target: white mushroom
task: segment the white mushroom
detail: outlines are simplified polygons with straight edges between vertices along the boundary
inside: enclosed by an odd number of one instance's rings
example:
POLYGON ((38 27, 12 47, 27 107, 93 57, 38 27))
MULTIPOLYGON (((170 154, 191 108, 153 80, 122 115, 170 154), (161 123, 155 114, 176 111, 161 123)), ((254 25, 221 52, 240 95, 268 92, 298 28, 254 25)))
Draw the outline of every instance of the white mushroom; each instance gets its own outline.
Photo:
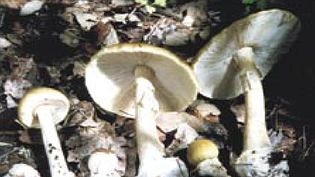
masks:
POLYGON ((20 122, 24 124, 25 126, 35 128, 41 128, 41 131, 44 145, 50 168, 50 172, 52 177, 67 177, 74 176, 72 172, 69 171, 64 157, 59 138, 56 130, 55 125, 62 121, 66 116, 70 107, 69 99, 60 92, 54 89, 50 88, 42 87, 38 87, 30 90, 24 95, 19 104, 18 110, 18 114, 20 122))
POLYGON ((108 151, 103 150, 99 150, 95 152, 94 152, 90 155, 88 163, 88 167, 90 171, 90 177, 120 177, 119 173, 116 170, 119 164, 119 161, 115 153, 108 151))
POLYGON ((14 164, 9 171, 4 177, 40 177, 40 176, 37 170, 36 170, 31 166, 26 164, 20 163, 18 164, 14 164))
POLYGON ((271 144, 267 133, 265 121, 265 110, 263 88, 260 80, 267 74, 275 63, 279 60, 279 56, 287 51, 289 47, 296 38, 300 28, 299 20, 292 13, 282 10, 274 9, 256 13, 238 21, 237 21, 217 35, 203 48, 197 56, 197 60, 194 65, 194 69, 201 88, 201 94, 211 98, 224 99, 233 98, 241 94, 245 95, 246 114, 245 119, 244 142, 243 152, 237 161, 236 169, 240 176, 271 176, 276 173, 271 169, 276 169, 277 165, 269 165, 268 160, 271 150, 271 144), (260 158, 263 156, 267 159, 263 161, 259 160, 253 161, 249 159, 260 158), (255 152, 261 156, 256 156, 248 152, 255 152), (269 168, 259 168, 267 165, 269 168))
POLYGON ((86 85, 91 96, 97 104, 106 110, 126 117, 136 117, 135 121, 137 145, 140 164, 139 169, 138 176, 148 177, 157 176, 187 176, 187 173, 185 165, 176 158, 170 158, 164 159, 164 149, 163 144, 159 141, 155 121, 156 116, 159 111, 171 111, 182 110, 188 106, 196 97, 197 93, 197 83, 193 73, 189 67, 180 61, 177 56, 164 49, 144 44, 118 44, 103 49, 95 55, 86 68, 86 85), (180 163, 182 170, 186 172, 182 173, 178 169, 175 174, 171 168, 178 167, 180 163))

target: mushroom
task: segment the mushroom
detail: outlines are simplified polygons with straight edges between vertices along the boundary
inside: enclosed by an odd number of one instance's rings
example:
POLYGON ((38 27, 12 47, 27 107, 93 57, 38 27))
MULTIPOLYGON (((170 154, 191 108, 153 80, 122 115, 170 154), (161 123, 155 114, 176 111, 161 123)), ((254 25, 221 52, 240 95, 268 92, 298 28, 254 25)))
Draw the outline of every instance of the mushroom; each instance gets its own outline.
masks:
POLYGON ((190 164, 194 167, 197 167, 193 170, 197 173, 197 176, 204 176, 225 177, 229 177, 226 170, 223 166, 218 159, 219 151, 217 146, 213 141, 206 139, 198 139, 193 142, 188 146, 187 153, 187 159, 189 163, 190 164))
POLYGON ((88 166, 90 173, 90 177, 121 177, 121 176, 116 170, 116 169, 119 165, 119 161, 115 153, 112 152, 104 149, 98 149, 90 155, 88 162, 88 166))
POLYGON ((246 115, 244 135, 243 151, 236 163, 236 169, 240 176, 268 176, 273 174, 267 171, 271 168, 275 169, 276 165, 267 165, 269 160, 261 161, 252 161, 254 155, 247 152, 254 152, 261 155, 254 158, 260 158, 263 156, 268 158, 272 150, 265 123, 265 110, 263 89, 261 81, 279 59, 280 55, 285 53, 296 38, 300 28, 300 22, 294 15, 287 11, 276 9, 272 9, 256 13, 235 22, 217 35, 201 50, 197 56, 197 60, 194 64, 194 71, 199 82, 202 95, 212 98, 221 99, 226 99, 233 98, 241 94, 245 96, 246 115), (265 165, 269 168, 260 168, 265 165))
POLYGON ((52 177, 71 177, 75 175, 69 171, 64 157, 59 138, 56 130, 55 125, 62 121, 66 116, 70 107, 70 103, 66 96, 57 90, 50 88, 42 87, 34 88, 28 91, 23 97, 20 101, 18 108, 18 116, 21 123, 28 127, 35 128, 41 128, 41 131, 44 145, 50 168, 50 172, 52 177))
POLYGON ((162 158, 165 154, 163 144, 159 141, 157 132, 155 119, 159 111, 173 111, 182 110, 188 106, 196 97, 198 92, 197 82, 191 69, 185 64, 175 55, 164 49, 144 44, 119 44, 104 48, 94 56, 86 68, 86 85, 89 92, 94 101, 101 107, 106 110, 125 117, 135 118, 135 123, 137 147, 139 159, 139 167, 138 176, 144 177, 161 176, 187 176, 187 172, 181 173, 180 170, 174 173, 174 168, 178 169, 178 164, 182 165, 181 170, 186 171, 186 168, 182 162, 175 158, 162 158))
POLYGON ((9 171, 4 177, 40 177, 40 176, 37 170, 36 170, 31 166, 26 164, 20 163, 16 164, 14 164, 9 171))

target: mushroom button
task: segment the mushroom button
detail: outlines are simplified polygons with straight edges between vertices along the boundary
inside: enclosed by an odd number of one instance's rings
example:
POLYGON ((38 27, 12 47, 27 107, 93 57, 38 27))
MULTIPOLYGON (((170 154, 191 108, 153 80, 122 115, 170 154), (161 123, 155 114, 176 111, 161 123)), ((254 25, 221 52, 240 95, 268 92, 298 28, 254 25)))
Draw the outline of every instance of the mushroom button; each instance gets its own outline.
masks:
POLYGON ((187 157, 188 161, 191 165, 196 166, 201 162, 207 159, 217 158, 219 153, 218 147, 216 145, 213 141, 205 139, 199 139, 190 144, 187 150, 187 157))
MULTIPOLYGON (((271 152, 271 144, 268 135, 265 122, 265 110, 263 88, 260 80, 269 72, 274 64, 280 59, 280 55, 288 51, 289 47, 297 37, 300 27, 300 22, 294 15, 287 11, 277 9, 273 9, 256 13, 235 22, 210 40, 210 42, 198 53, 194 67, 194 71, 200 84, 201 93, 205 96, 218 99, 226 99, 233 98, 241 94, 245 95, 246 116, 245 117, 244 144, 243 155, 249 154, 244 152, 254 150, 264 152, 271 152)), ((244 161, 243 162, 237 161, 241 165, 236 165, 236 169, 243 168, 253 167, 257 165, 257 168, 252 168, 254 175, 262 171, 268 175, 269 168, 259 168, 258 166, 264 164, 256 164, 250 166, 241 164, 253 163, 244 161)), ((251 170, 247 170, 248 174, 240 173, 240 176, 250 176, 251 170)), ((239 158, 243 160, 248 158, 239 158)))
POLYGON ((66 116, 70 107, 70 103, 66 96, 57 90, 50 88, 42 87, 38 87, 30 90, 24 95, 19 104, 18 109, 18 116, 21 123, 28 127, 35 128, 41 128, 41 131, 44 145, 49 164, 51 176, 54 177, 70 177, 74 176, 72 172, 69 171, 64 157, 59 138, 56 130, 55 125, 62 121, 66 116))
POLYGON ((32 166, 22 163, 17 163, 19 164, 14 164, 10 169, 8 173, 2 177, 40 177, 40 176, 37 170, 32 167, 32 166))
MULTIPOLYGON (((86 68, 86 85, 89 92, 94 101, 101 107, 106 110, 126 117, 136 117, 135 121, 137 146, 140 164, 138 176, 153 176, 153 173, 163 176, 159 172, 166 169, 161 168, 157 169, 156 164, 164 160, 164 149, 163 145, 158 139, 155 120, 156 116, 159 111, 173 111, 185 109, 196 97, 198 92, 196 80, 194 74, 188 66, 180 61, 178 57, 170 52, 161 48, 143 44, 119 44, 104 48, 94 56, 86 68)), ((174 158, 169 158, 169 160, 174 160, 174 158)))
POLYGON ((220 162, 218 159, 219 151, 217 146, 213 141, 206 139, 198 139, 193 142, 188 146, 187 153, 187 159, 190 164, 194 167, 195 167, 194 172, 197 172, 198 176, 206 176, 225 177, 230 177, 227 173, 226 169, 224 167, 220 162))
POLYGON ((90 155, 88 162, 88 166, 90 173, 90 177, 118 177, 122 176, 116 171, 116 167, 117 169, 119 165, 119 162, 118 158, 115 153, 112 152, 108 150, 102 149, 98 149, 90 155))

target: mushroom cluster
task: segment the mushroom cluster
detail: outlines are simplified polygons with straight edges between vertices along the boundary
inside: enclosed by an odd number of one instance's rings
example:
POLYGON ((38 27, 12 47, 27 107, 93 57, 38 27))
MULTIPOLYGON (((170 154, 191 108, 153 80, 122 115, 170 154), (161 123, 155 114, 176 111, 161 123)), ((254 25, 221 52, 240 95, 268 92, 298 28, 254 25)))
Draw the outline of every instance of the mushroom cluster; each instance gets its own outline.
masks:
MULTIPOLYGON (((263 89, 261 81, 279 59, 281 54, 285 53, 296 38, 300 28, 299 20, 292 13, 282 10, 274 9, 256 13, 234 23, 214 37, 198 54, 192 70, 175 55, 165 49, 144 44, 119 44, 106 47, 93 56, 85 71, 85 84, 92 99, 103 109, 121 116, 135 119, 136 142, 139 161, 138 177, 188 177, 188 171, 183 161, 175 157, 166 157, 164 145, 159 139, 155 120, 160 112, 178 111, 183 110, 195 100, 199 91, 204 96, 217 99, 232 99, 244 93, 246 112, 245 121, 243 151, 234 163, 236 171, 241 177, 270 177, 274 176, 285 177, 288 171, 288 165, 285 160, 272 164, 270 160, 273 151, 267 131, 265 120, 265 110, 263 89)), ((52 177, 74 177, 73 173, 69 171, 64 156, 55 126, 65 118, 70 108, 69 100, 60 92, 51 88, 42 87, 33 89, 26 93, 20 102, 18 110, 19 121, 28 127, 41 128, 42 136, 49 164, 52 177)), ((199 176, 230 177, 218 159, 219 150, 215 143, 209 140, 199 139, 189 145, 187 152, 187 159, 199 176)), ((91 155, 88 164, 91 176, 120 176, 114 169, 119 160, 113 153, 98 151, 91 155), (102 167, 103 163, 110 163, 106 168, 102 167)))
POLYGON ((272 148, 266 127, 265 118, 265 110, 263 89, 261 80, 271 69, 274 64, 280 59, 280 55, 285 53, 296 38, 300 28, 300 22, 293 14, 287 11, 276 9, 272 9, 256 13, 235 22, 215 36, 210 41, 198 54, 194 66, 194 70, 201 89, 200 93, 207 97, 219 99, 230 99, 244 93, 246 110, 245 121, 243 151, 235 164, 235 169, 241 177, 261 176, 286 176, 288 167, 284 159, 280 163, 274 164, 268 163, 272 152, 272 148))
POLYGON ((67 164, 64 157, 59 138, 56 129, 55 125, 62 121, 66 116, 70 108, 70 102, 64 94, 57 90, 51 88, 43 87, 35 88, 30 90, 24 95, 19 104, 18 111, 19 121, 27 127, 36 128, 40 128, 41 130, 43 142, 48 160, 50 169, 51 177, 74 177, 74 174, 68 170, 67 164))
POLYGON ((104 109, 122 116, 127 117, 135 118, 136 140, 139 159, 139 164, 138 177, 152 177, 156 176, 165 177, 177 177, 188 176, 187 170, 183 162, 176 158, 164 158, 165 154, 163 144, 159 141, 157 132, 155 119, 160 111, 177 111, 185 109, 196 97, 198 92, 197 81, 192 70, 175 55, 165 49, 143 44, 119 44, 103 48, 95 55, 87 66, 85 74, 86 82, 86 86, 90 95, 97 104, 104 109))

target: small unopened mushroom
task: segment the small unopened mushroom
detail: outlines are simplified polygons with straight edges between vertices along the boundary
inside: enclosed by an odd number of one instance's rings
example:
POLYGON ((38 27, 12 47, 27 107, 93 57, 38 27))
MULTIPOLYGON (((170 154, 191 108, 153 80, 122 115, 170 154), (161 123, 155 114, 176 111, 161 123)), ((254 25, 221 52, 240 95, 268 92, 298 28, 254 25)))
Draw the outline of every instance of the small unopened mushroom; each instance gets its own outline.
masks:
POLYGON ((218 159, 219 151, 217 146, 213 141, 205 139, 200 139, 193 142, 188 146, 187 153, 187 159, 190 164, 194 167, 195 167, 194 171, 199 175, 197 176, 204 176, 225 177, 229 177, 226 170, 223 166, 218 159))
MULTIPOLYGON (((296 38, 300 28, 300 22, 294 15, 289 12, 282 10, 274 9, 256 13, 238 21, 237 21, 217 35, 203 48, 197 56, 197 60, 194 65, 194 69, 201 88, 201 94, 211 98, 222 99, 226 99, 233 98, 244 93, 245 99, 245 123, 243 152, 237 161, 235 167, 240 176, 244 177, 255 176, 271 176, 277 173, 272 170, 277 168, 277 164, 272 164, 268 163, 268 159, 272 150, 265 123, 265 110, 263 89, 261 80, 270 70, 275 63, 279 60, 279 56, 287 51, 296 38), (266 160, 254 160, 252 159, 264 158, 266 160), (261 168, 263 165, 268 168, 261 168), (258 156, 253 154, 261 154, 258 156)), ((283 169, 280 173, 285 174, 287 169, 283 169)))
POLYGON ((9 171, 4 177, 40 177, 40 176, 37 170, 36 170, 31 166, 26 164, 20 163, 18 164, 14 164, 9 171))
POLYGON ((119 177, 121 176, 116 170, 119 164, 119 161, 115 153, 109 151, 103 150, 98 150, 90 155, 88 163, 88 167, 90 171, 90 177, 119 177))
POLYGON ((155 176, 166 177, 187 176, 187 171, 185 165, 176 158, 162 158, 165 154, 163 144, 159 141, 157 132, 155 119, 159 111, 176 111, 185 109, 197 96, 197 82, 191 69, 185 64, 181 62, 179 58, 170 52, 164 49, 144 44, 118 44, 103 49, 94 56, 86 68, 86 85, 89 92, 94 101, 101 107, 106 110, 126 117, 135 117, 136 137, 139 160, 140 164, 138 174, 139 177, 151 177, 155 176))
POLYGON ((75 175, 69 171, 64 157, 60 142, 56 129, 55 125, 62 121, 66 116, 70 107, 70 103, 66 96, 57 90, 50 88, 42 87, 38 87, 30 90, 24 95, 19 104, 18 110, 18 114, 20 122, 24 124, 25 126, 33 128, 40 128, 41 130, 43 141, 50 168, 50 172, 52 177, 71 177, 75 175))

